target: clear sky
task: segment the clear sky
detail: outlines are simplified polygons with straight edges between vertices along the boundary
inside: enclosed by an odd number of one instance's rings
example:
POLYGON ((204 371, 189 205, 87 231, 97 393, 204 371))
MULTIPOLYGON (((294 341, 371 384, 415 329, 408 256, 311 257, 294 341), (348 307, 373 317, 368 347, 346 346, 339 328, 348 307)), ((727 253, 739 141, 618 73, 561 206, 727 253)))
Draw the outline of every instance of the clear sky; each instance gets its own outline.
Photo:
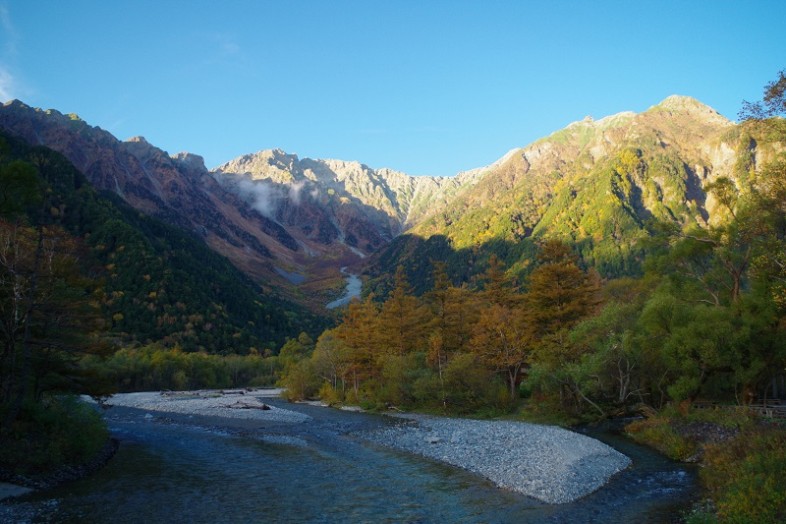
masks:
POLYGON ((357 160, 375 168, 388 167, 417 175, 449 175, 493 162, 511 148, 523 146, 588 115, 598 118, 626 110, 642 111, 672 94, 691 95, 734 120, 743 100, 760 100, 764 86, 786 67, 786 0, 739 0, 507 1, 413 0, 308 1, 218 0, 0 0, 0 101, 17 98, 30 105, 76 114, 124 139, 140 134, 169 153, 188 151, 203 155, 209 168, 246 153, 277 147, 303 157, 357 160))

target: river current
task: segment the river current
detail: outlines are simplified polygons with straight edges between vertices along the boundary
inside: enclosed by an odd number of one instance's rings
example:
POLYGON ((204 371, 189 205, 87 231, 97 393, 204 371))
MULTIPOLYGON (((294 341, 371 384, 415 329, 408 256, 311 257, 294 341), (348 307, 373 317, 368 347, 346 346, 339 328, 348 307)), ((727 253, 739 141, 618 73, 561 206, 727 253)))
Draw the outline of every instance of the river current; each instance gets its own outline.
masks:
POLYGON ((222 419, 147 412, 131 408, 113 408, 106 412, 111 431, 120 442, 119 451, 106 467, 90 477, 54 489, 4 501, 0 506, 0 521, 39 523, 319 523, 454 523, 618 522, 669 523, 695 496, 695 475, 692 470, 672 462, 609 431, 589 432, 632 458, 634 464, 601 489, 571 504, 551 505, 498 488, 485 479, 444 464, 370 444, 357 437, 359 433, 396 422, 387 416, 345 412, 306 405, 290 405, 276 399, 270 403, 311 415, 312 421, 300 424, 276 424, 257 427, 248 421, 229 423, 222 419))

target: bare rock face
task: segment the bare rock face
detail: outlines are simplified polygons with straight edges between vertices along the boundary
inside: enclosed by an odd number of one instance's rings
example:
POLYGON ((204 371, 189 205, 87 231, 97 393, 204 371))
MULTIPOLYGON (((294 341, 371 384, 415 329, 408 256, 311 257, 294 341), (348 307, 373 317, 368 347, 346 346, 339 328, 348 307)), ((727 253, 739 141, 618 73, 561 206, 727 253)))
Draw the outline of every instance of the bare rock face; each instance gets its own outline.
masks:
POLYGON ((181 152, 172 156, 173 160, 183 166, 189 172, 200 174, 207 174, 208 171, 206 167, 202 156, 186 152, 181 152))
POLYGON ((237 158, 218 167, 212 173, 217 181, 259 210, 287 227, 300 228, 309 238, 322 243, 343 243, 366 254, 372 253, 398 235, 416 221, 430 202, 446 189, 458 188, 462 179, 454 178, 414 177, 389 169, 374 169, 355 161, 309 159, 287 154, 280 150, 266 150, 237 158))
POLYGON ((74 115, 65 115, 53 110, 34 109, 18 101, 11 101, 0 108, 0 129, 17 136, 32 144, 46 146, 63 154, 83 173, 97 189, 115 192, 136 209, 198 234, 213 248, 229 257, 237 266, 256 278, 265 279, 275 274, 271 260, 279 253, 293 253, 299 249, 298 244, 281 225, 257 213, 232 193, 228 192, 209 175, 200 156, 182 153, 172 157, 140 136, 122 142, 100 128, 90 126, 74 115))

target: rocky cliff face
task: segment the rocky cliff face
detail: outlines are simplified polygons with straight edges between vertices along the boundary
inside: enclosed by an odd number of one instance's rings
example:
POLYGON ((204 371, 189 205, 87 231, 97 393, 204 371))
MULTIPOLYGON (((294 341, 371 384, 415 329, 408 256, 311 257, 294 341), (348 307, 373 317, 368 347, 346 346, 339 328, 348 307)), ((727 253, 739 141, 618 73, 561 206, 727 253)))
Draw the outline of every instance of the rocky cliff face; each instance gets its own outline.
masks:
POLYGON ((184 153, 171 156, 139 137, 122 142, 104 130, 89 125, 74 115, 65 115, 53 110, 44 111, 32 108, 18 101, 11 101, 0 108, 0 128, 25 140, 30 144, 46 146, 63 154, 99 189, 116 193, 138 210, 198 234, 215 250, 226 255, 241 269, 260 280, 268 279, 275 283, 278 277, 274 269, 278 259, 289 260, 300 250, 298 243, 280 224, 256 212, 233 193, 226 191, 208 172, 200 156, 184 153))
POLYGON ((447 201, 450 195, 463 185, 471 176, 451 178, 414 177, 389 169, 373 169, 358 162, 331 160, 300 159, 295 155, 287 154, 280 150, 266 150, 240 157, 216 168, 212 174, 220 184, 240 197, 261 213, 288 227, 297 229, 308 238, 322 244, 344 243, 363 256, 374 252, 419 220, 435 200, 447 201))

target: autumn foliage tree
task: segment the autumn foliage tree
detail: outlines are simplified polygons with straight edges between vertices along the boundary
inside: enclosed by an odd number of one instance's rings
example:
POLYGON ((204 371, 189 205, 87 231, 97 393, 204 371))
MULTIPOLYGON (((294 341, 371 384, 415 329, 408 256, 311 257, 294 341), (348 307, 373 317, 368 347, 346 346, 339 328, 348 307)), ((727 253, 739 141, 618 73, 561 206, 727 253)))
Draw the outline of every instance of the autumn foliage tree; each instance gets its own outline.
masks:
POLYGON ((570 330, 580 321, 595 311, 599 301, 599 279, 596 273, 584 271, 578 266, 577 259, 566 244, 553 240, 543 242, 538 258, 539 264, 529 277, 525 299, 527 314, 530 321, 534 342, 533 360, 538 366, 540 376, 545 378, 541 382, 541 387, 547 390, 556 389, 563 405, 567 402, 579 403, 583 394, 574 376, 566 372, 570 365, 575 364, 581 357, 581 346, 571 343, 569 336, 570 330))
POLYGON ((533 324, 523 305, 522 298, 505 274, 504 268, 495 255, 489 259, 489 266, 482 277, 483 289, 479 294, 481 301, 484 305, 474 326, 470 345, 471 349, 478 357, 480 362, 502 375, 507 385, 511 400, 518 398, 518 389, 526 367, 530 361, 533 343, 533 324))

